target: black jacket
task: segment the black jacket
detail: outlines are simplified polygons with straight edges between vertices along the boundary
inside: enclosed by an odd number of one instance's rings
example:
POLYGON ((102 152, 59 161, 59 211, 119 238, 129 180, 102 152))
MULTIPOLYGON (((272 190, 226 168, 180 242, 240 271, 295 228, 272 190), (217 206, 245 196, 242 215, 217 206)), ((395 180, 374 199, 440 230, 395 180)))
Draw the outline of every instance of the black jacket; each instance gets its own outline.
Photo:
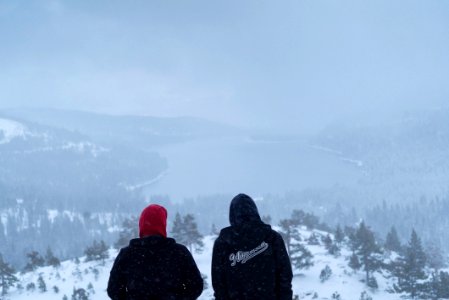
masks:
POLYGON ((282 237, 268 225, 261 221, 254 201, 248 196, 240 194, 231 202, 230 215, 230 227, 222 229, 214 245, 212 264, 212 281, 216 300, 292 300, 292 271, 290 261, 282 237))
POLYGON ((196 299, 202 293, 203 287, 203 281, 201 275, 191 254, 185 246, 176 243, 174 239, 157 236, 151 236, 143 238, 131 240, 129 246, 121 249, 115 261, 110 274, 107 291, 110 298, 114 300, 161 300, 196 299))

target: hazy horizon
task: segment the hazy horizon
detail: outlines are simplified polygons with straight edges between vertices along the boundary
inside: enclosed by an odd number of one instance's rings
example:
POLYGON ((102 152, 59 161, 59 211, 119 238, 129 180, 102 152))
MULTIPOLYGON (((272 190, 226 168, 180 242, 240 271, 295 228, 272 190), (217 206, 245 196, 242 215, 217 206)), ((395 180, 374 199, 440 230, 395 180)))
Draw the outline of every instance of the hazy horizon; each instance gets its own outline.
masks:
POLYGON ((335 2, 323 1, 256 1, 211 3, 201 0, 180 3, 173 1, 135 1, 130 4, 116 1, 70 2, 56 0, 11 2, 2 0, 0 4, 0 34, 2 41, 0 48, 0 107, 43 107, 80 110, 113 114, 130 114, 160 116, 194 116, 247 127, 272 128, 281 131, 300 133, 316 132, 330 122, 348 115, 371 114, 436 107, 447 107, 449 68, 449 3, 441 1, 392 1, 360 2, 351 0, 335 2))

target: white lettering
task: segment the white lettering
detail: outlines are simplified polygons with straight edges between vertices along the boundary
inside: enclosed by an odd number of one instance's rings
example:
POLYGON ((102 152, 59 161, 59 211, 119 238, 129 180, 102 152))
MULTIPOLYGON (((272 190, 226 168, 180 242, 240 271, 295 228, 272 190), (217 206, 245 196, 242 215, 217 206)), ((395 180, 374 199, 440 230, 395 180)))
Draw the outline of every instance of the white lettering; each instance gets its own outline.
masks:
POLYGON ((263 241, 260 245, 253 249, 249 251, 238 251, 236 254, 232 253, 230 254, 229 259, 231 262, 231 266, 236 266, 236 264, 240 262, 240 263, 244 264, 249 260, 260 254, 266 250, 268 249, 268 243, 264 242, 263 241))

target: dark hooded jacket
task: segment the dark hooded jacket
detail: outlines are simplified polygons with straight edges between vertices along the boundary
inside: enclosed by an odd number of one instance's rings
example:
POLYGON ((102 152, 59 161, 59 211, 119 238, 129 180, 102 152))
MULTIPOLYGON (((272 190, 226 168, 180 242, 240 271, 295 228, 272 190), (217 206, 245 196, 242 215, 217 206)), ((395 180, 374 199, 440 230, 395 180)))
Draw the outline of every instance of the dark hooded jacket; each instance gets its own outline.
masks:
POLYGON ((268 225, 262 222, 254 201, 247 195, 239 194, 231 202, 229 215, 231 226, 222 229, 214 245, 212 263, 212 282, 216 300, 292 300, 292 271, 290 261, 282 237, 268 225))
POLYGON ((131 240, 128 247, 122 248, 116 259, 110 274, 107 292, 110 298, 114 300, 160 300, 197 299, 202 292, 203 288, 203 280, 192 256, 185 246, 176 243, 174 239, 160 236, 150 236, 131 240))

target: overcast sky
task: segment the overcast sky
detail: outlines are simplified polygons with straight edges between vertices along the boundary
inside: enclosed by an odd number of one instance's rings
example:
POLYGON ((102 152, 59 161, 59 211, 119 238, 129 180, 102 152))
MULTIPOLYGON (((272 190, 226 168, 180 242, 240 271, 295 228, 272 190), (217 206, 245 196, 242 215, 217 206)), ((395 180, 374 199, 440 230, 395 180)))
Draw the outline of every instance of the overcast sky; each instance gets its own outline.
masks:
POLYGON ((118 1, 0 0, 0 107, 46 107, 78 109, 118 114, 140 114, 160 116, 190 115, 247 126, 271 127, 300 132, 313 132, 335 118, 367 111, 385 111, 446 106, 449 99, 449 0, 399 0, 347 1, 327 0, 290 1, 234 0, 218 1, 204 0, 118 1))

